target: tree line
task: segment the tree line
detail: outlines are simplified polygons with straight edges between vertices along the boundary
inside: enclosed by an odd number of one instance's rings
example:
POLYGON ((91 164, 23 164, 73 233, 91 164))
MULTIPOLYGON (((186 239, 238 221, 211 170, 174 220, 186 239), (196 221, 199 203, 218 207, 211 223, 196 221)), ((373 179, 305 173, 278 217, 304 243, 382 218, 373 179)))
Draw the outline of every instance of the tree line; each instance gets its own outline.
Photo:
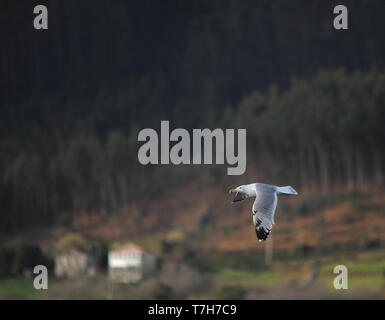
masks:
MULTIPOLYGON (((137 160, 137 132, 143 128, 158 128, 161 120, 168 120, 176 128, 247 128, 247 169, 255 168, 258 179, 297 184, 305 190, 322 190, 325 194, 337 188, 361 187, 375 180, 381 186, 383 177, 383 126, 385 43, 383 39, 385 1, 344 1, 349 10, 349 30, 337 32, 333 27, 333 5, 326 1, 309 2, 304 0, 221 1, 217 0, 182 1, 136 1, 46 0, 49 13, 49 30, 38 31, 33 28, 33 4, 20 0, 15 0, 3 5, 0 14, 0 36, 2 43, 0 60, 0 230, 13 230, 34 225, 68 224, 75 215, 97 211, 112 214, 128 201, 142 199, 142 192, 158 193, 165 185, 176 184, 201 175, 200 168, 180 167, 140 166, 137 160)), ((212 167, 213 178, 218 179, 226 173, 212 167)))
MULTIPOLYGON (((254 91, 248 95, 234 108, 224 108, 222 118, 217 121, 217 128, 247 128, 247 160, 248 170, 255 170, 258 179, 294 184, 305 192, 320 191, 326 194, 335 190, 361 188, 376 183, 382 187, 384 175, 384 146, 385 130, 383 125, 385 96, 385 72, 350 73, 340 69, 332 72, 321 71, 310 79, 293 79, 290 89, 281 91, 274 85, 265 93, 254 91)), ((33 224, 69 224, 74 214, 86 214, 95 210, 100 210, 109 215, 130 200, 140 201, 172 184, 186 181, 186 177, 199 176, 200 168, 194 168, 194 173, 184 166, 141 166, 136 156, 139 146, 137 139, 138 130, 124 131, 116 129, 104 137, 95 131, 69 133, 67 138, 57 135, 47 136, 37 127, 32 126, 28 132, 30 139, 13 136, 1 140, 1 201, 2 205, 1 226, 6 229, 33 224)), ((219 175, 226 175, 225 166, 219 175)), ((58 97, 54 104, 62 103, 58 97)), ((74 100, 73 104, 82 103, 74 100)))

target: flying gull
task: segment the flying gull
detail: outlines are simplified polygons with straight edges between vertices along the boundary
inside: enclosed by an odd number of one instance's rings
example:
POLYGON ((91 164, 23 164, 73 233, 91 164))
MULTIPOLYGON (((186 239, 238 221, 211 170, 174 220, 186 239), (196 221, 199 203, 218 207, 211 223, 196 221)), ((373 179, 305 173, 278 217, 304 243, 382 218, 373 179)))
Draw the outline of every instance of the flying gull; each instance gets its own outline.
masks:
POLYGON ((274 220, 274 216, 277 203, 277 195, 283 194, 294 195, 299 194, 290 186, 285 186, 281 187, 260 183, 251 183, 253 184, 243 185, 229 191, 231 193, 237 193, 233 201, 234 202, 241 201, 249 197, 254 197, 256 198, 252 207, 253 219, 256 235, 260 242, 266 240, 271 231, 274 220))

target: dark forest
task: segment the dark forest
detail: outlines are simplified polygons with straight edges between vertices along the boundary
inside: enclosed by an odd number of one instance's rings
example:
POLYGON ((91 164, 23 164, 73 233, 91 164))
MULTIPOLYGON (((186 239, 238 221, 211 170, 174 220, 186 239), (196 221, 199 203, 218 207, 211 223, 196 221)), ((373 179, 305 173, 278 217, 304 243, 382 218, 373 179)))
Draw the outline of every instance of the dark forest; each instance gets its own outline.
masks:
MULTIPOLYGON (((384 1, 343 1, 349 8, 349 29, 336 31, 333 27, 333 1, 271 0, 245 1, 112 1, 44 1, 49 9, 49 30, 37 31, 32 26, 34 1, 15 0, 2 2, 0 26, 1 49, 0 54, 0 229, 10 231, 33 225, 46 226, 64 223, 73 216, 97 210, 110 214, 129 201, 134 200, 149 186, 154 194, 171 182, 177 184, 192 179, 197 174, 187 169, 144 167, 137 162, 138 132, 141 128, 158 128, 161 120, 169 120, 174 128, 247 128, 248 169, 255 169, 259 177, 285 184, 289 180, 301 190, 319 190, 326 194, 336 190, 360 188, 373 184, 383 187, 385 151, 385 80, 384 1)), ((212 168, 212 178, 226 174, 224 169, 212 168)))

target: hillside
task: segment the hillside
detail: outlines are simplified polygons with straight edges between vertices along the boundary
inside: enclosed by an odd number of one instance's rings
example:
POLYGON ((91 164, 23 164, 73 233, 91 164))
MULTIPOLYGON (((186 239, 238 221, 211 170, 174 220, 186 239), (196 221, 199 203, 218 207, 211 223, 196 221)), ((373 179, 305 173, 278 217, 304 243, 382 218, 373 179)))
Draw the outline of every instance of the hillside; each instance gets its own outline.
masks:
MULTIPOLYGON (((148 216, 141 218, 133 205, 127 206, 121 216, 115 217, 100 225, 96 224, 92 226, 81 225, 80 221, 74 224, 86 233, 111 239, 123 237, 154 237, 158 239, 167 238, 179 232, 182 240, 195 235, 202 239, 202 248, 224 251, 242 250, 259 248, 265 245, 257 242, 252 221, 251 208, 253 200, 249 199, 239 204, 233 204, 226 190, 204 190, 195 184, 188 184, 176 190, 171 190, 148 206, 148 216)), ((280 196, 272 236, 274 244, 274 249, 290 250, 300 245, 308 246, 312 248, 333 246, 337 249, 338 245, 355 248, 385 243, 385 194, 379 190, 374 193, 365 193, 353 192, 330 197, 318 196, 292 198, 280 196)))
POLYGON ((128 299, 153 297, 159 285, 168 286, 173 293, 167 298, 209 298, 234 297, 250 299, 291 298, 338 298, 383 297, 385 290, 383 274, 385 269, 383 249, 385 242, 385 193, 379 189, 374 192, 354 191, 327 196, 316 196, 280 197, 278 204, 273 231, 267 242, 258 243, 254 233, 250 210, 253 199, 233 205, 227 190, 192 182, 169 190, 147 204, 146 215, 136 203, 127 204, 116 216, 106 218, 100 213, 94 213, 75 220, 72 226, 66 228, 40 229, 7 237, 3 243, 10 245, 26 241, 35 242, 44 248, 52 247, 62 236, 71 233, 78 233, 90 239, 104 239, 110 244, 116 241, 128 239, 146 246, 156 253, 164 265, 155 278, 148 279, 136 286, 114 287, 102 273, 95 278, 78 281, 51 279, 52 287, 48 294, 41 295, 21 288, 28 288, 27 280, 1 280, 5 292, 24 295, 34 298, 116 298, 128 299), (347 292, 336 292, 333 288, 333 267, 338 264, 346 264, 349 268, 351 290, 347 292), (266 254, 271 254, 268 261, 266 254))
MULTIPOLYGON (((144 239, 155 247, 162 240, 181 243, 193 240, 200 243, 195 246, 201 249, 227 252, 239 250, 263 249, 266 244, 257 242, 252 222, 251 207, 254 200, 250 199, 235 204, 231 203, 232 198, 225 189, 202 185, 202 183, 192 182, 168 190, 163 194, 148 201, 144 207, 134 202, 123 206, 115 216, 104 216, 100 211, 78 217, 70 226, 50 229, 36 229, 29 232, 42 235, 41 241, 57 238, 69 232, 74 232, 111 241, 122 239, 144 239)), ((280 196, 278 203, 271 239, 275 250, 293 250, 297 247, 302 246, 317 250, 321 248, 363 248, 370 246, 378 247, 385 243, 385 193, 378 188, 371 192, 352 191, 329 196, 317 195, 290 197, 280 196)))

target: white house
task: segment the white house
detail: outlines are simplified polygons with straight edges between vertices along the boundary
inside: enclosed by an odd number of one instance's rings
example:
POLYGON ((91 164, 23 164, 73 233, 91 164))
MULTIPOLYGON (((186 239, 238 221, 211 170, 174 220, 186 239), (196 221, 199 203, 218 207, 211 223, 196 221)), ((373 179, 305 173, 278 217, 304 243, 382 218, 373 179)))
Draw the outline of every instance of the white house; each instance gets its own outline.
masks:
POLYGON ((127 243, 122 245, 117 245, 113 250, 109 251, 108 258, 109 275, 112 280, 125 283, 137 282, 153 273, 156 269, 157 263, 156 256, 141 246, 131 243, 127 243))

